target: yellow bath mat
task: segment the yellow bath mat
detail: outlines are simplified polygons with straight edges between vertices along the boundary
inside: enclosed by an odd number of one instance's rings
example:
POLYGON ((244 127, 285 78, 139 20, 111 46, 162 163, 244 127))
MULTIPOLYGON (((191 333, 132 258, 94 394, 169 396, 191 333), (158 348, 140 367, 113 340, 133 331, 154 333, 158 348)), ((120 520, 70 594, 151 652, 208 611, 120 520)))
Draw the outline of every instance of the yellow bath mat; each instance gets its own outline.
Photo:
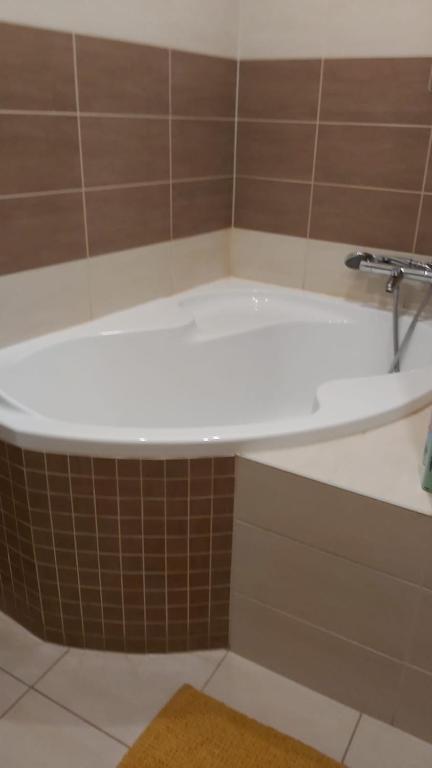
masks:
POLYGON ((120 763, 119 768, 334 768, 341 765, 304 744, 259 723, 235 711, 185 684, 174 696, 140 737, 120 763))

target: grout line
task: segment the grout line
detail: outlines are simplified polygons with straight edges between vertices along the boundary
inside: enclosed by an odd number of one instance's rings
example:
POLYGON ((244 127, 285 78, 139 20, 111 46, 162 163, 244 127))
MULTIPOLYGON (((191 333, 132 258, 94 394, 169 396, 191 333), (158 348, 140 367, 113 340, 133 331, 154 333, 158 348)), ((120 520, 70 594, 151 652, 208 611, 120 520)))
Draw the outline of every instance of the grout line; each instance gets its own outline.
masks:
MULTIPOLYGON (((270 181, 282 183, 309 185, 313 184, 314 187, 328 187, 346 189, 351 189, 369 191, 385 192, 405 194, 416 195, 421 195, 421 189, 416 190, 410 189, 386 187, 381 187, 340 183, 325 181, 317 181, 286 178, 259 176, 240 174, 238 178, 261 181, 270 181)), ((432 194, 426 191, 425 191, 424 195, 432 194)))
POLYGON ((32 690, 29 686, 7 709, 0 715, 0 720, 4 718, 12 709, 32 690))
POLYGON ((165 598, 165 624, 166 628, 165 635, 165 649, 168 653, 169 636, 168 638, 169 615, 168 600, 168 548, 167 525, 167 460, 163 459, 163 475, 164 493, 163 497, 164 515, 164 562, 165 584, 164 588, 165 598))
MULTIPOLYGON (((55 190, 37 191, 0 195, 0 201, 4 200, 26 198, 40 197, 76 193, 74 194, 91 192, 117 190, 166 185, 171 183, 169 178, 167 179, 161 179, 153 181, 133 182, 114 184, 91 185, 81 187, 55 190)), ((190 183, 206 181, 228 180, 233 177, 230 175, 220 175, 218 176, 188 177, 173 179, 173 183, 190 183)))
POLYGON ((94 513, 96 536, 96 552, 98 568, 97 568, 99 579, 99 590, 101 610, 101 623, 103 643, 106 646, 105 622, 103 609, 104 603, 102 586, 101 567, 99 534, 99 520, 97 512, 96 490, 95 485, 94 458, 90 457, 91 461, 92 483, 94 513))
POLYGON ((214 507, 215 489, 215 476, 214 459, 212 456, 211 461, 211 482, 212 484, 210 502, 210 528, 209 551, 209 578, 208 601, 208 615, 207 619, 208 623, 208 637, 207 635, 208 645, 210 645, 211 631, 212 603, 211 597, 212 591, 212 572, 213 550, 213 538, 214 534, 213 527, 214 507))
POLYGON ((321 633, 337 639, 354 646, 374 655, 391 661, 399 665, 402 672, 408 665, 401 659, 384 652, 344 635, 339 634, 335 631, 314 623, 308 620, 290 612, 272 605, 238 590, 232 588, 232 596, 236 595, 243 599, 253 603, 282 616, 287 617, 293 621, 311 628, 321 633))
POLYGON ((30 689, 36 689, 36 687, 43 678, 62 660, 63 660, 70 650, 70 648, 68 647, 44 672, 30 685, 30 689))
POLYGON ((348 741, 348 743, 344 752, 341 760, 341 764, 344 765, 345 764, 345 760, 348 754, 348 753, 353 741, 358 728, 362 717, 362 713, 360 712, 352 733, 348 741))
POLYGON ((139 459, 140 494, 141 529, 142 541, 141 549, 142 563, 142 573, 143 595, 144 630, 144 643, 145 651, 147 654, 148 643, 147 634, 147 626, 148 622, 147 609, 146 586, 146 569, 145 565, 146 561, 145 542, 145 526, 144 503, 143 478, 143 462, 139 459))
POLYGON ((217 664, 203 685, 202 685, 200 691, 204 692, 207 687, 220 668, 227 657, 230 649, 226 649, 222 657, 217 664))
MULTIPOLYGON (((0 666, 0 671, 3 672, 18 682, 24 685, 29 689, 33 686, 27 682, 1 665, 0 666)), ((43 642, 47 642, 45 641, 40 641, 43 642)))
POLYGON ((340 554, 327 549, 323 549, 315 545, 263 526, 252 523, 242 519, 236 519, 234 525, 240 525, 267 533, 284 540, 289 541, 298 546, 320 553, 325 556, 334 558, 350 564, 355 567, 364 569, 378 575, 406 585, 418 590, 422 589, 421 580, 417 581, 408 581, 407 579, 376 568, 358 560, 352 560, 346 556, 340 554))
MULTIPOLYGON (((319 125, 334 127, 340 126, 343 127, 359 127, 357 128, 367 127, 388 128, 415 129, 426 130, 430 128, 430 124, 389 123, 371 122, 339 121, 335 120, 333 121, 319 120, 319 125)), ((318 125, 318 120, 298 119, 259 118, 255 117, 252 118, 238 117, 239 122, 252 123, 259 123, 305 125, 318 125)))
MULTIPOLYGON (((312 214, 314 191, 314 186, 316 170, 316 165, 318 149, 319 129, 323 85, 324 67, 324 59, 321 59, 320 68, 320 76, 317 109, 317 117, 312 164, 312 170, 311 185, 308 216, 306 236, 308 240, 310 237, 312 214)), ((303 283, 304 281, 304 275, 303 277, 303 283)))
POLYGON ((172 119, 172 52, 169 48, 168 55, 168 96, 169 114, 168 123, 169 145, 169 173, 170 195, 170 239, 173 240, 173 142, 172 119))
MULTIPOLYGON (((59 573, 55 540, 53 516, 52 512, 51 495, 49 484, 49 482, 46 452, 45 451, 43 454, 46 487, 51 536, 52 536, 53 555, 56 577, 56 581, 61 629, 64 644, 66 642, 66 638, 64 624, 63 610, 59 573)), ((75 556, 77 568, 78 571, 75 530, 73 522, 75 556)), ((81 594, 79 590, 80 602, 80 611, 81 609, 81 594)), ((71 490, 70 481, 70 476, 69 479, 69 486, 71 490)), ((72 518, 73 516, 73 507, 72 509, 72 518)), ((71 503, 73 504, 71 495, 71 503)))
MULTIPOLYGON (((35 566, 37 585, 37 589, 39 597, 40 611, 45 637, 46 635, 46 630, 47 626, 46 621, 45 610, 42 599, 42 593, 39 573, 38 560, 36 556, 36 552, 34 536, 34 530, 32 524, 32 517, 31 512, 32 508, 30 504, 29 494, 28 477, 24 450, 22 453, 23 457, 23 466, 22 466, 24 473, 26 505, 30 512, 30 529, 31 543, 33 555, 33 561, 35 566)), ((9 454, 8 456, 8 462, 10 468, 9 454)))
MULTIPOLYGON (((44 110, 16 110, 0 109, 0 116, 36 116, 59 117, 76 117, 78 113, 85 118, 94 118, 150 120, 168 120, 171 114, 135 113, 97 112, 74 110, 66 111, 44 110)), ((235 122, 235 116, 229 116, 211 115, 207 116, 197 115, 178 115, 172 114, 172 120, 204 122, 235 122)))
MULTIPOLYGON (((122 614, 123 636, 123 647, 126 648, 126 628, 125 615, 124 594, 123 571, 123 554, 122 545, 121 522, 120 500, 119 487, 118 463, 119 459, 116 458, 115 463, 116 497, 117 511, 118 535, 119 537, 119 564, 120 582, 121 600, 122 614)), ((104 604, 101 607, 103 612, 104 604)))
MULTIPOLYGON (((420 225, 423 208, 423 205, 430 162, 432 158, 432 127, 430 131, 428 147, 426 155, 425 169, 423 179, 420 199, 418 212, 414 234, 413 243, 413 253, 415 253, 417 248, 420 225)), ((432 69, 431 71, 431 78, 432 76, 432 69)))
MULTIPOLYGON (((238 115, 240 80, 240 60, 237 58, 236 79, 235 108, 234 140, 233 167, 233 176, 232 199, 232 207, 231 226, 233 229, 235 222, 236 192, 237 158, 238 128, 238 115)), ((230 266, 230 272, 231 270, 231 264, 230 266)))
POLYGON ((191 556, 190 547, 190 539, 191 497, 191 461, 188 457, 187 461, 188 471, 187 482, 188 480, 187 497, 187 593, 186 597, 187 601, 187 644, 189 650, 190 636, 190 560, 191 556))
POLYGON ((44 698, 62 709, 93 728, 101 733, 125 747, 125 748, 130 749, 130 745, 129 745, 110 733, 86 718, 81 715, 76 711, 61 703, 49 695, 35 688, 35 693, 36 693, 44 698))

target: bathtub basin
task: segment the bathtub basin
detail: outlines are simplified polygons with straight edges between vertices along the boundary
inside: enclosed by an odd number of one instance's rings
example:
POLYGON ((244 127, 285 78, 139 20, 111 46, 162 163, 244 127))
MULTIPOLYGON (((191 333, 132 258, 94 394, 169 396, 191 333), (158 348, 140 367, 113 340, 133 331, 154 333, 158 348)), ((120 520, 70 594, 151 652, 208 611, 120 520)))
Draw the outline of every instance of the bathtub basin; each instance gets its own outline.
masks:
POLYGON ((432 400, 432 322, 420 323, 398 374, 386 374, 391 361, 391 317, 389 313, 306 292, 268 286, 230 278, 172 297, 161 299, 75 327, 0 349, 0 437, 29 450, 121 457, 165 458, 226 455, 257 447, 301 444, 375 427, 416 410, 432 400))

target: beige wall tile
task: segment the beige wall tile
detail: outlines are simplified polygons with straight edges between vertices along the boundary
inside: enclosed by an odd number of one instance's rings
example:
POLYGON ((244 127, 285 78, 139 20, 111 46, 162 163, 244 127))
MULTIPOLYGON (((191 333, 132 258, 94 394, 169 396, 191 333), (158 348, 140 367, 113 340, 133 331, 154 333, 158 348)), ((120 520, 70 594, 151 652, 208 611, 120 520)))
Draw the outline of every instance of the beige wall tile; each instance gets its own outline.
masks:
POLYGON ((290 0, 271 0, 267 3, 257 0, 241 0, 240 33, 240 51, 242 58, 286 58, 290 57, 307 58, 319 56, 335 57, 366 56, 403 56, 432 55, 432 19, 429 0, 383 0, 378 4, 372 0, 290 0))
POLYGON ((432 592, 424 588, 422 593, 419 611, 416 618, 414 634, 409 653, 408 662, 429 672, 432 673, 432 592))
POLYGON ((394 725, 424 740, 432 741, 432 675, 417 669, 407 667, 404 671, 400 693, 400 701, 394 719, 394 725))
POLYGON ((90 316, 90 307, 88 290, 87 269, 85 260, 71 262, 4 276, 0 280, 0 344, 5 345, 89 320, 90 316))
POLYGON ((306 239, 234 228, 231 233, 230 268, 231 274, 247 279, 273 283, 295 288, 301 288, 303 283, 304 267, 307 244, 306 239))
POLYGON ((54 0, 2 0, 0 9, 2 19, 18 23, 77 32, 83 34, 128 40, 153 45, 158 45, 223 56, 235 56, 237 49, 237 1, 229 0, 172 0, 162 3, 158 0, 126 0, 121 4, 104 0, 94 0, 90 3, 54 0))
POLYGON ((284 614, 234 593, 231 602, 230 648, 234 652, 370 715, 389 722, 394 711, 402 666, 397 662, 298 621, 284 614))
POLYGON ((89 262, 89 278, 93 315, 98 316, 123 308, 131 306, 166 295, 172 292, 172 284, 170 262, 170 243, 161 243, 154 245, 106 254, 91 258, 89 262))
POLYGON ((237 521, 234 532, 232 586, 235 591, 329 631, 395 658, 403 659, 407 652, 419 595, 418 588, 343 559, 300 544, 282 536, 237 521))
POLYGON ((230 234, 229 230, 219 231, 173 241, 171 245, 171 266, 174 292, 182 291, 199 284, 213 281, 229 275, 228 265, 230 234))
POLYGON ((419 584, 422 579, 432 540, 432 524, 428 517, 405 509, 284 471, 243 459, 238 459, 236 485, 236 519, 288 536, 294 539, 411 582, 419 584))

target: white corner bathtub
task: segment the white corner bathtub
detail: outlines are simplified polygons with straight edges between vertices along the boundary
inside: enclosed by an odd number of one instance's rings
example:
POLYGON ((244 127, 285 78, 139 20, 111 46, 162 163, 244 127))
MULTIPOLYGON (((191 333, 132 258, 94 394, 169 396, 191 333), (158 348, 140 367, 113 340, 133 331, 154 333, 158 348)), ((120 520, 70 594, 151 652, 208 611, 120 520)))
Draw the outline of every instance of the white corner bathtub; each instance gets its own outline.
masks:
POLYGON ((386 374, 392 358, 391 314, 306 292, 268 286, 230 278, 171 297, 158 300, 69 329, 0 349, 0 438, 24 448, 49 452, 82 453, 100 456, 159 458, 229 455, 245 449, 311 442, 371 428, 407 414, 432 401, 432 321, 420 322, 398 374, 386 374))

